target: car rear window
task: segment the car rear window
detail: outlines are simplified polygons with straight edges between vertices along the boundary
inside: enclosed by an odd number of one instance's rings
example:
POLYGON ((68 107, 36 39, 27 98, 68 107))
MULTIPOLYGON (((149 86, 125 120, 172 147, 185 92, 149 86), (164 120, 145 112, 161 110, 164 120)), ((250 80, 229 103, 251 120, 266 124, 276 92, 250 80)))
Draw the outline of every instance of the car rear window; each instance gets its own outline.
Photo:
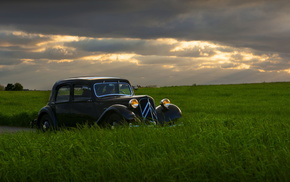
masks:
POLYGON ((70 93, 70 87, 67 85, 63 86, 61 86, 57 91, 56 102, 67 102, 69 101, 70 93))

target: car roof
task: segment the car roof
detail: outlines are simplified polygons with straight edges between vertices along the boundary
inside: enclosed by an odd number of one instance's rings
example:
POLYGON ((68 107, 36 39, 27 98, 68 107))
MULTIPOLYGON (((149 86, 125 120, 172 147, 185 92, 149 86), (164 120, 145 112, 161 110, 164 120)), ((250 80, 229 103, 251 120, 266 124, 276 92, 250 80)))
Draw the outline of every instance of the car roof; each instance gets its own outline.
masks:
POLYGON ((130 82, 126 79, 121 78, 117 77, 97 77, 87 76, 84 76, 80 77, 73 77, 60 80, 55 83, 55 85, 58 85, 63 83, 74 82, 94 82, 111 81, 124 81, 129 83, 130 82))
POLYGON ((95 77, 89 76, 86 76, 82 77, 71 77, 63 80, 107 80, 110 79, 108 80, 117 79, 121 79, 123 78, 115 77, 95 77))

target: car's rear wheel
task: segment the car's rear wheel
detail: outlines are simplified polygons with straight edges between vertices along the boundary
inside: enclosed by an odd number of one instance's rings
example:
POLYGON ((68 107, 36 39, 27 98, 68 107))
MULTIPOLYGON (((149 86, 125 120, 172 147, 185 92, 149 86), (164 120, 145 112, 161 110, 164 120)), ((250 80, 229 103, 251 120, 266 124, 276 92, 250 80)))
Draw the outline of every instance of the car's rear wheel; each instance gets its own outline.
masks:
POLYGON ((53 126, 51 117, 47 114, 44 114, 41 118, 39 124, 38 123, 38 128, 44 132, 48 131, 52 131, 54 128, 54 126, 53 126))

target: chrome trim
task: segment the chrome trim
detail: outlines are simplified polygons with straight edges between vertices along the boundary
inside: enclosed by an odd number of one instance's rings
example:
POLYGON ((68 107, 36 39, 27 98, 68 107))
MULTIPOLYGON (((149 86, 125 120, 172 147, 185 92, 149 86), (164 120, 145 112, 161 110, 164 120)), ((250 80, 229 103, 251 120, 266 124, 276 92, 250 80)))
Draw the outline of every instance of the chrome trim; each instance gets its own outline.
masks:
POLYGON ((148 117, 154 120, 157 120, 157 114, 155 109, 154 106, 153 107, 149 99, 150 98, 146 98, 147 101, 146 101, 147 103, 145 107, 143 109, 142 107, 142 103, 141 105, 142 100, 146 100, 145 99, 140 99, 139 101, 140 105, 139 103, 141 114, 143 118, 144 119, 148 118, 148 117))

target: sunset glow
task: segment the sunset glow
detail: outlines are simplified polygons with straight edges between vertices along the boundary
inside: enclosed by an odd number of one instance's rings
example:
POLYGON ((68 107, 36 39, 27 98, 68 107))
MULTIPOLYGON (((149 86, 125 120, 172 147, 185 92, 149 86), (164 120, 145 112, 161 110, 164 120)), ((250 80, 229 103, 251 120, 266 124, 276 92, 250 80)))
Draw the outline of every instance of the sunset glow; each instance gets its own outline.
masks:
MULTIPOLYGON (((187 62, 192 60, 193 65, 187 65, 196 70, 207 68, 212 68, 235 69, 239 70, 249 69, 254 62, 261 62, 268 61, 272 63, 277 63, 281 59, 278 54, 275 54, 270 57, 269 55, 256 55, 249 49, 245 50, 217 44, 206 41, 179 41, 176 39, 158 39, 154 40, 152 39, 149 43, 157 49, 160 45, 168 47, 168 60, 176 60, 175 64, 167 64, 166 60, 161 63, 155 62, 154 65, 160 65, 160 67, 177 71, 184 69, 179 59, 184 59, 189 54, 193 53, 197 55, 196 57, 189 57, 187 62), (228 50, 232 49, 234 51, 228 52, 230 51, 223 52, 224 49, 228 50)), ((46 59, 50 63, 70 63, 76 60, 91 61, 96 61, 101 63, 126 62, 133 63, 137 66, 147 64, 139 60, 138 61, 138 56, 146 57, 146 55, 140 55, 140 53, 104 53, 100 52, 96 49, 95 51, 84 51, 80 54, 78 54, 79 50, 76 47, 68 46, 72 43, 77 44, 87 40, 94 41, 96 44, 100 41, 115 41, 120 42, 121 40, 125 46, 127 42, 140 42, 144 41, 140 39, 122 38, 115 39, 113 38, 99 38, 83 37, 64 35, 29 34, 21 31, 15 31, 10 33, 12 35, 16 38, 22 38, 24 37, 29 39, 46 37, 44 41, 39 41, 34 44, 26 45, 20 45, 21 47, 29 49, 31 53, 40 54, 46 54, 46 51, 51 56, 56 56, 60 59, 50 59, 43 56, 37 56, 40 58, 34 58, 33 54, 31 54, 31 58, 24 58, 20 60, 26 64, 32 64, 40 59, 46 59), (72 59, 65 58, 72 56, 72 59)), ((0 45, 3 48, 8 48, 15 45, 11 43, 4 43, 0 45)), ((268 70, 258 69, 259 72, 266 72, 268 70)), ((5 34, 9 34, 6 30, 5 34)))

